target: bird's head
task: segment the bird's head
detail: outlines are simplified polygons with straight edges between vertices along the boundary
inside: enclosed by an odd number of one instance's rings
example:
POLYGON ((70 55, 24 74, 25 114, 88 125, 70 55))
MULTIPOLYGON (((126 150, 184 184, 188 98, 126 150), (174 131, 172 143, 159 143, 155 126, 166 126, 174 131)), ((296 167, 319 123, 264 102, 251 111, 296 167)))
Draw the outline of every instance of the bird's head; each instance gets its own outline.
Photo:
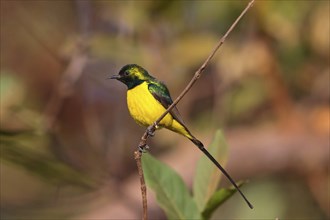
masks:
POLYGON ((136 64, 128 64, 124 66, 123 66, 119 72, 118 75, 114 75, 108 78, 112 79, 116 79, 122 82, 127 85, 128 89, 134 88, 136 86, 140 84, 149 79, 153 78, 154 77, 150 76, 146 70, 140 66, 136 64))

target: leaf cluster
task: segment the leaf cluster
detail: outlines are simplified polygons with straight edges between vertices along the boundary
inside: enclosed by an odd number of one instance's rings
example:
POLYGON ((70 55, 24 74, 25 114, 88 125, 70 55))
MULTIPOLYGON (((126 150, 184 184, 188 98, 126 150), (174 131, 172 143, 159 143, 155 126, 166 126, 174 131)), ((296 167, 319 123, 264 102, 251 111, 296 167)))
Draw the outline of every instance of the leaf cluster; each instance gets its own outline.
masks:
MULTIPOLYGON (((142 155, 142 165, 147 185, 149 187, 155 192, 158 204, 164 211, 169 219, 202 219, 206 220, 211 218, 213 212, 236 192, 236 190, 232 188, 226 188, 216 189, 219 183, 221 178, 219 170, 205 157, 201 157, 198 162, 194 179, 192 194, 189 191, 187 186, 179 175, 171 168, 165 164, 157 160, 148 153, 142 155)), ((219 129, 216 133, 212 142, 208 149, 220 163, 224 164, 226 161, 228 149, 225 139, 221 131, 219 129)))

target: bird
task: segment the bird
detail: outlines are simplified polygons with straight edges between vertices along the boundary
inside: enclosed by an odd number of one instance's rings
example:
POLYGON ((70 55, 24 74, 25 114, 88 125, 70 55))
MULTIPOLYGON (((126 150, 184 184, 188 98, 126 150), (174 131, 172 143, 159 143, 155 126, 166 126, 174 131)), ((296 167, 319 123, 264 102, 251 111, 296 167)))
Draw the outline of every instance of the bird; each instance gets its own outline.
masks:
MULTIPOLYGON (((151 75, 142 67, 136 64, 127 64, 120 69, 119 73, 109 77, 109 79, 115 79, 123 83, 127 86, 127 104, 130 115, 134 119, 136 123, 142 126, 148 127, 154 123, 166 110, 173 102, 169 91, 166 85, 151 75)), ((250 203, 231 177, 215 158, 207 151, 202 142, 195 137, 189 130, 185 124, 176 106, 174 106, 164 118, 159 123, 156 127, 156 129, 166 128, 187 138, 199 148, 220 170, 234 186, 241 195, 251 209, 253 208, 252 204, 250 203)))

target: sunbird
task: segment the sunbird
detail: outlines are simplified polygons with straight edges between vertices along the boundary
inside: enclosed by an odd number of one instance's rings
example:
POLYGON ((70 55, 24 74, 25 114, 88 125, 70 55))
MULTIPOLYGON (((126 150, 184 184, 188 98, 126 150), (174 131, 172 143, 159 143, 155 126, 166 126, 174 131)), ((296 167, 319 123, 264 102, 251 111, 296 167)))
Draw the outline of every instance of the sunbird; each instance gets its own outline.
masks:
MULTIPOLYGON (((153 124, 166 110, 173 102, 168 89, 165 84, 161 82, 152 76, 142 67, 136 64, 127 64, 120 69, 118 75, 114 75, 108 78, 118 80, 127 86, 127 104, 130 114, 137 124, 147 127, 153 124)), ((230 181, 241 195, 251 209, 253 208, 252 204, 246 198, 234 181, 222 166, 218 162, 207 150, 202 143, 202 142, 195 138, 185 125, 179 112, 176 106, 160 121, 156 129, 165 128, 184 136, 194 143, 220 170, 230 181)))

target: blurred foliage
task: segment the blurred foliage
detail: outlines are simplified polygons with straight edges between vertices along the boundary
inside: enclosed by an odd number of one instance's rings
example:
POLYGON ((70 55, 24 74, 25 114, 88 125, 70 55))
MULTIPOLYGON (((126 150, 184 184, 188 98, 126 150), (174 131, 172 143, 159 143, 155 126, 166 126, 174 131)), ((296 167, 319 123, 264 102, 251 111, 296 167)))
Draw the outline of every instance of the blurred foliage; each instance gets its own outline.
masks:
MULTIPOLYGON (((74 184, 82 187, 86 187, 90 188, 92 185, 91 181, 89 180, 80 173, 67 166, 55 159, 50 157, 52 155, 45 155, 45 153, 40 153, 34 149, 35 145, 31 150, 28 145, 22 145, 19 143, 21 138, 15 135, 11 135, 1 131, 0 136, 2 141, 1 144, 2 155, 1 159, 8 161, 14 164, 18 165, 36 175, 54 184, 74 184)), ((27 140, 23 141, 31 145, 36 144, 35 141, 29 143, 27 140)))
MULTIPOLYGON (((245 5, 245 1, 74 1, 2 0, 0 10, 1 21, 0 30, 0 74, 1 216, 7 219, 60 217, 78 216, 109 200, 118 202, 119 198, 123 198, 122 190, 130 175, 136 171, 132 153, 143 131, 130 119, 125 102, 125 89, 122 85, 105 79, 119 70, 126 63, 137 63, 146 68, 152 75, 167 83, 173 98, 176 97, 245 5), (97 194, 107 188, 110 192, 97 194)), ((268 124, 278 129, 277 135, 297 137, 305 128, 307 136, 318 140, 329 136, 329 80, 329 1, 258 1, 232 33, 200 79, 186 97, 177 105, 181 113, 195 134, 206 139, 220 126, 229 130, 238 129, 252 131, 268 124)), ((299 218, 302 209, 305 216, 319 218, 329 217, 328 200, 324 193, 326 183, 320 180, 329 180, 328 169, 313 155, 309 155, 309 161, 301 159, 301 164, 312 167, 303 171, 284 167, 280 174, 268 173, 271 180, 246 168, 240 161, 232 161, 244 173, 250 173, 249 179, 261 178, 259 185, 249 184, 254 201, 261 201, 251 218, 299 218), (293 176, 292 185, 304 188, 298 192, 282 186, 286 184, 286 176, 293 176)), ((160 131, 150 144, 157 155, 176 150, 173 146, 183 137, 160 131)), ((228 201, 212 217, 242 218, 251 215, 228 201)), ((269 139, 267 143, 276 143, 276 139, 269 139)), ((311 147, 319 146, 320 142, 314 142, 311 147)), ((259 152, 252 152, 257 157, 259 152)))

